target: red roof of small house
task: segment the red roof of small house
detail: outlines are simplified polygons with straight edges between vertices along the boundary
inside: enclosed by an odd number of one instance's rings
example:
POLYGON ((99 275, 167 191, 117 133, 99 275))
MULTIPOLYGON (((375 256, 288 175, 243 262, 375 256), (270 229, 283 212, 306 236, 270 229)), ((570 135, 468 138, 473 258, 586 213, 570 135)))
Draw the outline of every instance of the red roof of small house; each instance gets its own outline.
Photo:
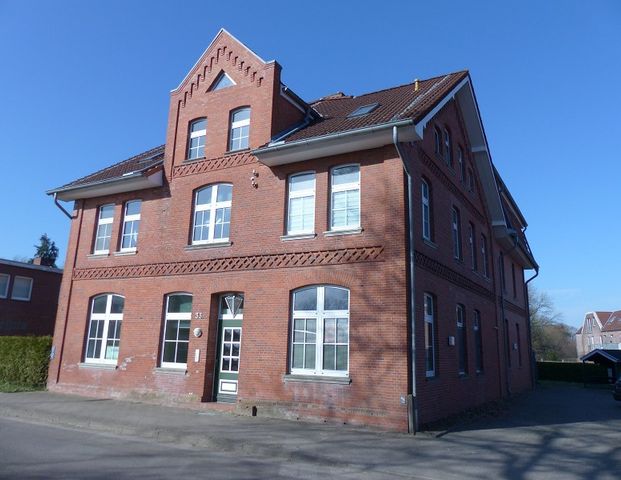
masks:
POLYGON ((595 313, 599 319, 602 324, 603 326, 612 314, 614 312, 608 311, 596 311, 595 313))
MULTIPOLYGON (((605 322, 602 320, 603 325, 602 332, 621 331, 621 310, 610 313, 606 321, 605 322)), ((598 314, 599 317, 599 311, 598 314)))

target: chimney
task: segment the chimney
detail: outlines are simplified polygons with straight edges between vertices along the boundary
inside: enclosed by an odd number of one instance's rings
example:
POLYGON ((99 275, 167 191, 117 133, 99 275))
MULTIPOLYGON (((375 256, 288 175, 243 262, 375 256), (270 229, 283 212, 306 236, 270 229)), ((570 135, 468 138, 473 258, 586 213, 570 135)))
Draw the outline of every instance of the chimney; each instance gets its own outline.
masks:
POLYGON ((417 79, 415 79, 414 84, 414 90, 416 93, 419 89, 419 80, 417 79))
POLYGON ((42 261, 41 257, 34 257, 32 261, 32 264, 35 265, 41 265, 41 261, 42 261))

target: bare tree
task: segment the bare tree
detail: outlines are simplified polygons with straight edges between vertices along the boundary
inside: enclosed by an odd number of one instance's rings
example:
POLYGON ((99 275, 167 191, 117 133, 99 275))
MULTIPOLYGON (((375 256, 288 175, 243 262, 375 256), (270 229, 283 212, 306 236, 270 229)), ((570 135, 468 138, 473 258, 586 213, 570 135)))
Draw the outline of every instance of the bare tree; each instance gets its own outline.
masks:
POLYGON ((575 328, 563 323, 561 314, 556 311, 552 300, 546 292, 541 292, 529 286, 529 297, 531 329, 533 349, 537 360, 575 360, 577 356, 575 341, 575 328))

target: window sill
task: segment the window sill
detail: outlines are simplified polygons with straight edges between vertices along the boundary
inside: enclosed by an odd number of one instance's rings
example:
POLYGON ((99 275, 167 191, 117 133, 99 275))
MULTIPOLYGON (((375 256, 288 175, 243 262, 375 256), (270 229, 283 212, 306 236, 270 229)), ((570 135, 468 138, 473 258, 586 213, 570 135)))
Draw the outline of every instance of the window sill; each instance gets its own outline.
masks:
POLYGON ((158 367, 154 368, 154 372, 158 374, 182 375, 187 375, 187 368, 188 367, 184 366, 179 368, 167 367, 158 367))
POLYGON ((87 257, 89 259, 98 259, 110 257, 108 252, 106 253, 98 253, 88 254, 87 257))
POLYGON ((363 230, 362 228, 356 228, 356 229, 334 230, 327 231, 323 233, 325 237, 330 237, 344 235, 353 235, 360 234, 364 231, 363 230))
MULTIPOLYGON (((31 298, 27 298, 11 297, 11 300, 23 302, 30 302, 31 300, 31 298)), ((8 298, 6 297, 0 297, 1 298, 8 298)))
POLYGON ((202 161, 206 159, 206 156, 201 156, 203 157, 189 158, 184 159, 182 163, 186 164, 189 163, 202 161))
POLYGON ((114 256, 130 256, 135 255, 137 254, 137 250, 129 250, 125 251, 118 251, 113 253, 114 256))
POLYGON ((108 370, 117 370, 118 368, 117 364, 97 363, 82 362, 78 364, 79 368, 97 369, 108 370))
POLYGON ((436 374, 432 375, 426 376, 426 381, 437 381, 439 378, 438 374, 436 374))
POLYGON ((231 155, 232 155, 244 152, 248 152, 251 150, 250 147, 234 150, 227 150, 224 155, 226 156, 231 155))
POLYGON ((283 380, 285 383, 292 382, 299 382, 320 383, 339 384, 348 385, 352 383, 350 376, 344 377, 327 376, 317 375, 309 375, 291 374, 287 374, 283 376, 283 380))
POLYGON ((215 242, 202 244, 188 245, 184 247, 184 251, 188 251, 206 249, 224 247, 228 247, 232 245, 232 242, 228 241, 224 241, 226 242, 215 242))
POLYGON ((432 248, 437 249, 438 249, 438 244, 437 244, 430 240, 423 238, 423 243, 432 248))
POLYGON ((280 239, 282 241, 290 241, 297 240, 314 239, 317 235, 314 233, 305 233, 301 234, 289 234, 281 236, 280 239))

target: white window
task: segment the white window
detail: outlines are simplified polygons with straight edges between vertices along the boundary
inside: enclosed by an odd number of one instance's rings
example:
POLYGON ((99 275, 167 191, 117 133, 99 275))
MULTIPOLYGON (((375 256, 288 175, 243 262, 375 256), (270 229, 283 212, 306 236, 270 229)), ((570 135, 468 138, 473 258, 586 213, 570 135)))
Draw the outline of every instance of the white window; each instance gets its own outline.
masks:
POLYGON ((94 254, 105 254, 109 252, 110 240, 111 240, 112 228, 114 213, 114 205, 112 204, 100 206, 99 208, 98 223, 95 241, 94 254))
POLYGON ((201 158, 205 156, 206 131, 207 123, 207 118, 201 118, 191 122, 189 130, 188 153, 187 158, 190 159, 201 158))
POLYGON ((141 211, 141 200, 134 200, 126 203, 124 213, 123 231, 121 245, 121 251, 136 251, 138 232, 140 223, 141 211))
POLYGON ((287 230, 287 234, 314 233, 315 207, 315 172, 309 172, 290 176, 289 180, 288 223, 287 230))
POLYGON ((460 176, 462 183, 465 179, 465 164, 464 159, 463 150, 461 146, 458 146, 458 164, 460 176))
POLYGON ((473 321, 473 327, 475 346, 475 368, 477 373, 483 373, 483 349, 482 342, 481 319, 479 310, 474 310, 473 321))
POLYGON ((430 241, 432 240, 431 229, 431 212, 430 189, 428 183, 424 180, 422 180, 421 188, 422 208, 422 222, 423 238, 430 241))
POLYGON ((453 249, 454 258, 461 260, 462 259, 461 230, 460 214, 458 210, 454 207, 452 209, 452 221, 451 225, 452 227, 453 249))
POLYGON ((6 274, 0 274, 0 298, 7 298, 8 296, 9 283, 10 279, 10 275, 6 274))
POLYGON ((489 269, 487 251, 487 241, 486 237, 482 233, 481 238, 481 256, 482 260, 483 272, 484 275, 487 279, 489 276, 489 269))
POLYGON ((95 297, 92 301, 90 320, 86 345, 85 363, 101 363, 116 364, 119 352, 121 324, 122 324, 124 304, 124 297, 112 294, 106 294, 95 297))
POLYGON ((466 374, 468 370, 467 361, 466 329, 465 326, 465 310, 463 305, 458 304, 456 308, 457 343, 458 351, 458 372, 462 375, 466 374))
POLYGON ((469 225, 468 240, 470 248, 471 262, 471 266, 472 270, 476 271, 478 270, 477 251, 476 245, 475 228, 474 224, 470 221, 469 225))
POLYGON ((13 282, 11 298, 15 300, 30 301, 33 283, 33 279, 28 277, 15 276, 13 282))
POLYGON ((232 185, 226 184, 216 184, 198 190, 195 194, 194 220, 192 240, 192 244, 202 244, 228 241, 229 237, 232 196, 232 185))
POLYGON ((250 116, 251 111, 250 108, 242 108, 232 112, 231 117, 229 147, 229 151, 233 151, 248 148, 249 146, 249 138, 250 116))
POLYGON ((359 165, 348 165, 339 167, 333 168, 331 174, 331 230, 346 230, 355 229, 360 227, 360 169, 359 165))
POLYGON ((445 127, 444 132, 444 157, 446 164, 452 167, 453 166, 453 162, 451 142, 450 132, 445 127))
POLYGON ((215 91, 230 87, 236 85, 235 83, 227 73, 223 71, 219 75, 210 88, 209 91, 215 91))
POLYGON ((291 359, 291 374, 317 375, 346 376, 348 372, 349 358, 349 290, 341 287, 328 286, 306 287, 293 293, 293 317, 291 359))
POLYGON ((164 335, 164 340, 163 344, 161 366, 165 368, 187 368, 187 362, 191 316, 192 314, 192 295, 188 294, 173 294, 167 296, 164 335))
POLYGON ((435 325, 434 304, 433 295, 426 293, 424 295, 424 317, 425 339, 425 354, 426 376, 429 377, 434 377, 436 373, 435 362, 436 362, 435 347, 435 325))

